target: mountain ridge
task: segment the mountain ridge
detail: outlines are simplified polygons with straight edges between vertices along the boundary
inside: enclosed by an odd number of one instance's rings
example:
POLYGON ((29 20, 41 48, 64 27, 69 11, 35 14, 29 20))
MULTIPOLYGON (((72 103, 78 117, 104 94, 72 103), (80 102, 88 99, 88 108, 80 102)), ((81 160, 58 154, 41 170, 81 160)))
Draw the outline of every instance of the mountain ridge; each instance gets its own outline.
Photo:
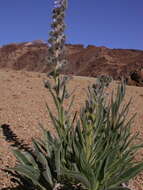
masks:
MULTIPOLYGON (((142 72, 143 64, 143 50, 127 49, 113 49, 102 46, 89 45, 85 47, 81 44, 66 44, 66 56, 69 63, 65 67, 62 72, 64 74, 70 74, 75 75, 92 77, 96 77, 100 75, 108 75, 112 76, 114 80, 119 80, 122 76, 127 80, 128 84, 139 86, 143 86, 142 81, 143 83, 143 70, 142 72)), ((15 43, 5 45, 0 47, 0 68, 9 68, 17 70, 35 71, 44 72, 48 72, 50 68, 43 59, 47 56, 48 48, 47 44, 41 40, 36 40, 31 42, 15 43)))

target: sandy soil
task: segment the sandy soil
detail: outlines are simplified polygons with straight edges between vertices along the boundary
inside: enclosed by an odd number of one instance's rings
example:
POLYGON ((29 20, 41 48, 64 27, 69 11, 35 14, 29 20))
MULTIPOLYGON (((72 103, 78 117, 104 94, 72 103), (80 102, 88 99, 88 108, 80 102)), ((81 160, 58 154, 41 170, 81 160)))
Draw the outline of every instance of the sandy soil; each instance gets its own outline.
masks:
MULTIPOLYGON (((0 125, 4 126, 0 128, 0 168, 4 169, 7 167, 15 165, 15 159, 10 150, 15 146, 22 146, 22 148, 26 148, 31 146, 31 137, 41 137, 41 132, 39 129, 38 122, 40 122, 48 129, 54 132, 51 122, 46 109, 45 102, 47 102, 50 106, 54 113, 55 112, 54 105, 48 90, 44 88, 43 80, 47 79, 46 74, 35 72, 18 71, 14 71, 6 69, 1 69, 0 72, 0 125)), ((133 97, 133 102, 131 106, 129 116, 136 112, 137 114, 134 125, 132 129, 133 133, 140 132, 140 137, 143 138, 143 88, 137 87, 127 86, 127 91, 125 99, 126 103, 130 97, 133 97)), ((72 112, 79 109, 84 102, 86 95, 85 90, 87 86, 95 81, 95 78, 79 77, 75 77, 70 81, 68 86, 71 92, 76 87, 76 99, 73 107, 72 112)), ((8 173, 6 173, 0 170, 0 189, 8 189, 16 187, 18 183, 10 181, 11 177, 8 173)), ((142 173, 129 183, 133 190, 134 189, 139 190, 143 190, 143 173, 142 173)), ((140 151, 136 157, 137 161, 143 159, 143 151, 140 151)), ((109 93, 116 85, 114 81, 109 89, 109 93)))

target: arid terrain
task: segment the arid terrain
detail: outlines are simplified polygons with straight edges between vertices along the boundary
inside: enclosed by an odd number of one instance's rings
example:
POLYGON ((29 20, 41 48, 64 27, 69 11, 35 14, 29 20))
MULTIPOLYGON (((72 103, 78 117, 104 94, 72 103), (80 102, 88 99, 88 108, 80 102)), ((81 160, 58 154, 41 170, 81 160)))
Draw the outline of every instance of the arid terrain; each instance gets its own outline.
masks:
MULTIPOLYGON (((18 67, 15 61, 11 63, 7 62, 7 68, 5 65, 1 66, 0 73, 0 127, 0 168, 4 169, 15 165, 15 159, 11 152, 11 149, 18 147, 22 149, 28 149, 31 145, 31 138, 41 137, 41 132, 37 123, 41 122, 44 126, 46 128, 50 130, 54 133, 51 122, 46 109, 45 102, 47 102, 54 113, 56 114, 53 102, 48 90, 44 87, 43 80, 46 80, 47 78, 45 73, 35 72, 29 72, 22 70, 17 71, 11 69, 14 65, 18 67)), ((133 124, 132 133, 140 132, 140 138, 143 139, 143 87, 127 86, 127 90, 125 100, 126 104, 132 96, 133 99, 130 108, 129 117, 137 111, 137 115, 135 121, 133 124)), ((75 94, 76 98, 71 112, 78 111, 83 104, 86 97, 85 89, 90 85, 95 82, 95 78, 87 77, 80 77, 76 76, 69 82, 68 87, 71 92, 75 87, 76 89, 75 94)), ((0 189, 3 190, 17 189, 21 189, 16 181, 10 179, 12 178, 9 174, 4 172, 5 171, 0 170, 0 189)), ((143 173, 140 173, 134 180, 130 181, 130 187, 134 190, 143 190, 143 173)), ((110 95, 111 91, 117 87, 117 82, 113 81, 110 85, 108 91, 110 95)), ((135 160, 143 160, 143 150, 136 155, 135 160)), ((30 65, 24 66, 19 64, 19 68, 15 68, 18 69, 27 68, 27 70, 31 70, 29 68, 34 66, 30 65)), ((29 58, 24 55, 24 57, 21 56, 21 61, 29 58)), ((136 52, 136 54, 141 54, 143 58, 143 52, 136 52)), ((41 67, 37 65, 37 68, 35 65, 35 71, 41 67)), ((24 189, 28 190, 28 186, 24 189)), ((105 67, 102 67, 103 72, 105 67)))
MULTIPOLYGON (((139 86, 143 86, 143 50, 125 49, 111 49, 103 46, 99 47, 92 45, 85 47, 81 44, 77 44, 73 45, 68 43, 66 46, 66 56, 69 62, 63 71, 63 74, 72 74, 75 76, 81 76, 96 77, 100 75, 108 75, 112 76, 114 80, 119 80, 123 75, 127 79, 127 83, 130 85, 139 86)), ((45 72, 49 71, 49 67, 46 60, 47 55, 48 47, 46 43, 40 40, 35 41, 22 43, 16 43, 5 45, 0 48, 0 68, 11 68, 17 70, 36 71, 41 72, 45 72)))

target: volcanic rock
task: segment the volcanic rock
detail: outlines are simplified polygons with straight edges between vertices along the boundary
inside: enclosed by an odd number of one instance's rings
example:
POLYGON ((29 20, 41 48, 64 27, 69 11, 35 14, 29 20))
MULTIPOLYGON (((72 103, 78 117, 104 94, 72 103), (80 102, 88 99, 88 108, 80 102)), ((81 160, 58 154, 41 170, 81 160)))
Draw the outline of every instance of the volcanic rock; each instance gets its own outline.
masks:
MULTIPOLYGON (((93 45, 89 45, 85 47, 81 44, 76 44, 74 45, 70 44, 66 44, 66 56, 69 63, 65 67, 62 72, 64 74, 70 74, 75 75, 92 77, 96 77, 100 75, 108 75, 112 76, 114 80, 120 80, 122 76, 126 79, 128 84, 139 86, 143 86, 143 50, 125 49, 110 49, 106 47, 102 46, 98 47, 93 45)), ((9 68, 18 70, 22 70, 44 72, 48 72, 50 67, 46 63, 45 58, 48 52, 48 46, 44 41, 40 40, 35 41, 31 42, 20 43, 16 44, 16 43, 5 45, 0 48, 0 68, 9 68)))

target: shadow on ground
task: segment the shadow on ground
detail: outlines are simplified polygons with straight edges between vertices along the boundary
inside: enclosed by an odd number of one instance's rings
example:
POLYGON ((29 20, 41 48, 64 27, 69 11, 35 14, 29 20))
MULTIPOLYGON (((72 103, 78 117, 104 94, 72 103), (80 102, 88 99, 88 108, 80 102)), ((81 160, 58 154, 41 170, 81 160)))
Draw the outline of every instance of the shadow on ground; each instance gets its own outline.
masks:
MULTIPOLYGON (((23 140, 19 139, 17 136, 12 130, 10 126, 11 125, 6 124, 2 124, 4 125, 1 125, 2 131, 6 141, 10 143, 10 146, 18 148, 20 150, 26 151, 30 153, 31 154, 32 154, 32 150, 31 149, 28 145, 29 144, 25 144, 23 140)), ((30 181, 26 179, 21 177, 18 173, 12 172, 5 169, 6 170, 2 170, 7 173, 11 176, 11 180, 14 184, 18 184, 18 186, 13 188, 11 187, 3 188, 0 190, 36 190, 33 186, 31 182, 30 181)))
POLYGON ((17 173, 10 171, 9 171, 5 169, 6 170, 2 170, 5 172, 9 174, 10 176, 11 174, 11 182, 13 182, 13 183, 18 185, 15 187, 8 187, 0 189, 2 190, 36 190, 34 186, 33 185, 30 180, 26 179, 17 173))
POLYGON ((6 124, 2 124, 1 126, 3 133, 4 136, 6 141, 10 143, 11 143, 10 146, 15 147, 16 147, 21 150, 28 151, 26 152, 32 153, 32 151, 28 145, 29 144, 25 144, 23 140, 19 139, 15 133, 14 133, 10 127, 10 125, 6 124))

